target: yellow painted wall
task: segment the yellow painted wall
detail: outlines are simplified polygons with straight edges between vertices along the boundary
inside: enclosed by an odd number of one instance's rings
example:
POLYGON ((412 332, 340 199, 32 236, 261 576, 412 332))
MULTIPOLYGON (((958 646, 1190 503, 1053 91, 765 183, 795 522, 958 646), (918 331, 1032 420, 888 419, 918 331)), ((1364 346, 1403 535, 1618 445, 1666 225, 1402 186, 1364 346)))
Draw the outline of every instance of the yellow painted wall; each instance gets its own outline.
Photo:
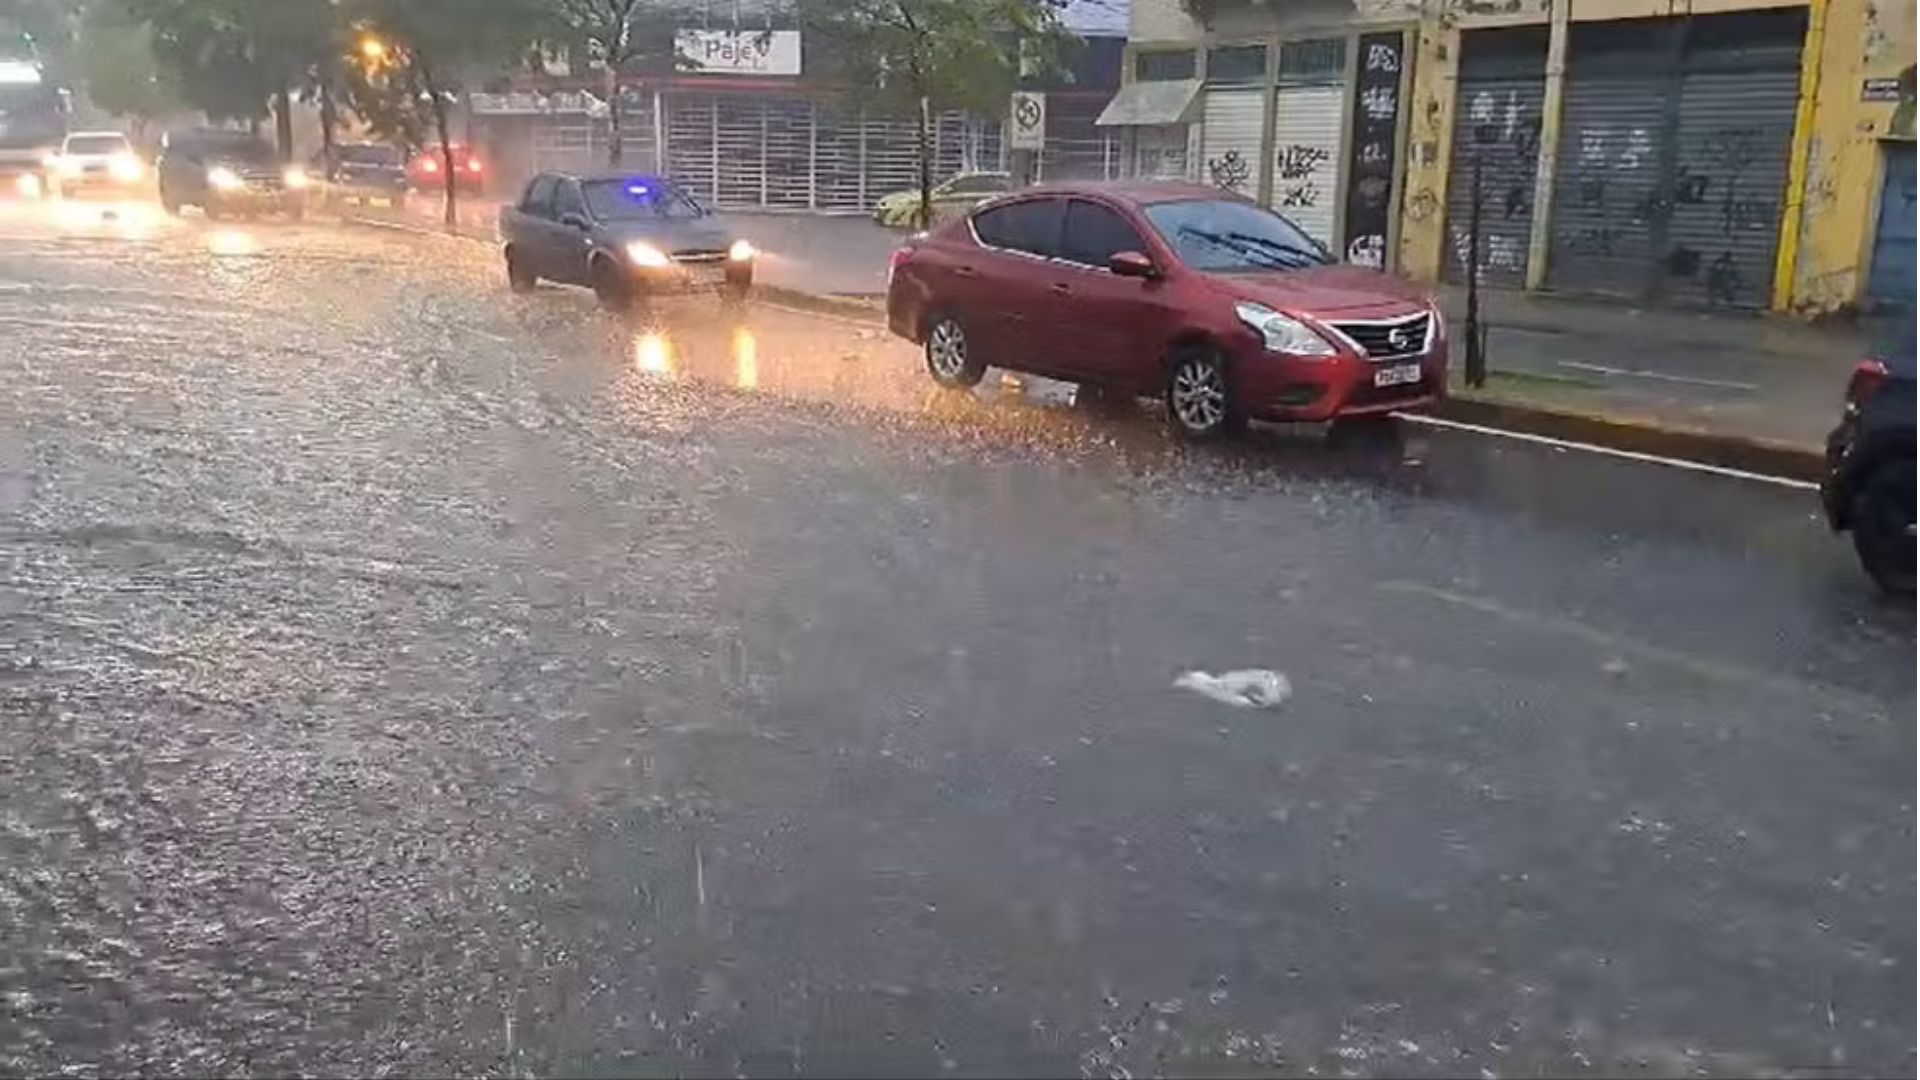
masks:
POLYGON ((1834 0, 1829 8, 1817 82, 1804 192, 1800 202, 1801 224, 1798 258, 1794 262, 1787 307, 1808 316, 1843 310, 1859 299, 1865 283, 1876 223, 1882 179, 1882 139, 1914 139, 1915 0, 1834 0), (1903 79, 1904 100, 1900 102, 1862 102, 1862 81, 1872 78, 1903 79))

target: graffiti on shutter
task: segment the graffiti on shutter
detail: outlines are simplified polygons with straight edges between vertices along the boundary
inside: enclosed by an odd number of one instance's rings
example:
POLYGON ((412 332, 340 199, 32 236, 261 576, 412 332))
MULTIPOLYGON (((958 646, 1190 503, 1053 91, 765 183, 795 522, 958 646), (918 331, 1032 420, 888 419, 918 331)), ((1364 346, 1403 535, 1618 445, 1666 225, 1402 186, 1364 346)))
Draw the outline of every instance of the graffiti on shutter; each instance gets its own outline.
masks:
POLYGON ((1691 304, 1761 309, 1770 301, 1798 87, 1798 71, 1776 70, 1688 73, 1681 82, 1673 176, 1666 190, 1665 208, 1671 215, 1657 273, 1656 299, 1691 304))
POLYGON ((1476 160, 1480 171, 1480 221, 1479 262, 1483 281, 1503 285, 1522 285, 1526 274, 1533 207, 1532 195, 1539 149, 1544 81, 1542 77, 1462 78, 1456 112, 1448 197, 1448 275, 1451 280, 1463 280, 1472 240, 1469 236, 1476 160))
POLYGON ((1271 206, 1325 245, 1335 247, 1334 232, 1341 189, 1339 159, 1344 95, 1339 85, 1286 87, 1275 91, 1276 118, 1271 206))
POLYGON ((1403 36, 1398 32, 1363 36, 1359 43, 1359 69, 1354 102, 1343 249, 1346 262, 1384 269, 1388 261, 1387 244, 1390 228, 1400 109, 1399 91, 1402 74, 1403 36))
POLYGON ((1560 158, 1556 175, 1548 279, 1554 287, 1638 297, 1644 290, 1654 249, 1656 219, 1667 211, 1666 195, 1660 183, 1666 90, 1663 74, 1586 75, 1571 73, 1564 91, 1560 158))
POLYGON ((1202 180, 1210 185, 1251 197, 1258 195, 1261 179, 1260 175, 1264 93, 1256 89, 1215 90, 1207 91, 1203 119, 1202 180))

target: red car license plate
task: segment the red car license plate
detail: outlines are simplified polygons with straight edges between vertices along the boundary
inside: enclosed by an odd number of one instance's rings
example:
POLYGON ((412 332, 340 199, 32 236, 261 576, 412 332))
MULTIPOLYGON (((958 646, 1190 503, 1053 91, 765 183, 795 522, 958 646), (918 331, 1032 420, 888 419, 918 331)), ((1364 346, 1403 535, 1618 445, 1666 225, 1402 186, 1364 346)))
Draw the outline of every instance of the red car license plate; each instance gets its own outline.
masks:
POLYGON ((1379 388, 1418 383, 1423 375, 1420 364, 1406 364, 1383 367, 1375 370, 1374 385, 1379 388))

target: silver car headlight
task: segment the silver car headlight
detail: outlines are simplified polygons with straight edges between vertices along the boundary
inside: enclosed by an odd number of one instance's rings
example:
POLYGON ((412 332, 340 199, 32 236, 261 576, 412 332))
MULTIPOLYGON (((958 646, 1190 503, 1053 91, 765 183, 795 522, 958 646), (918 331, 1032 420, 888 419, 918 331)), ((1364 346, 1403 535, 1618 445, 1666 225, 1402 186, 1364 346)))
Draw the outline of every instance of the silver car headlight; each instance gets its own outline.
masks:
POLYGON ((670 266, 672 262, 666 253, 650 243, 636 241, 627 245, 625 251, 630 262, 636 267, 651 268, 662 268, 670 266))
POLYGON ((206 174, 206 181, 209 187, 222 191, 232 191, 244 187, 244 181, 238 174, 231 169, 224 166, 216 166, 209 169, 206 174))
POLYGON ((1302 357, 1321 358, 1336 355, 1337 351, 1332 344, 1304 323, 1260 304, 1240 301, 1235 307, 1236 314, 1242 322, 1260 334, 1267 351, 1302 357))

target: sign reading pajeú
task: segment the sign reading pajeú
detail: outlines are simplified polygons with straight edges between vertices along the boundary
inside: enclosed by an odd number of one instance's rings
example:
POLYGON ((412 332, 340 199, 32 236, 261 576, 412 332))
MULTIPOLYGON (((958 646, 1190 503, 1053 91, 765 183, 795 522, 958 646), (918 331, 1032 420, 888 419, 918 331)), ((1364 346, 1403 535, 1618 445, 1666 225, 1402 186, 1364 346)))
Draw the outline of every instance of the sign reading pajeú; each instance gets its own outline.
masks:
POLYGON ((801 71, 801 36, 799 31, 785 30, 751 31, 683 29, 676 34, 677 51, 694 72, 755 75, 798 75, 801 71))

